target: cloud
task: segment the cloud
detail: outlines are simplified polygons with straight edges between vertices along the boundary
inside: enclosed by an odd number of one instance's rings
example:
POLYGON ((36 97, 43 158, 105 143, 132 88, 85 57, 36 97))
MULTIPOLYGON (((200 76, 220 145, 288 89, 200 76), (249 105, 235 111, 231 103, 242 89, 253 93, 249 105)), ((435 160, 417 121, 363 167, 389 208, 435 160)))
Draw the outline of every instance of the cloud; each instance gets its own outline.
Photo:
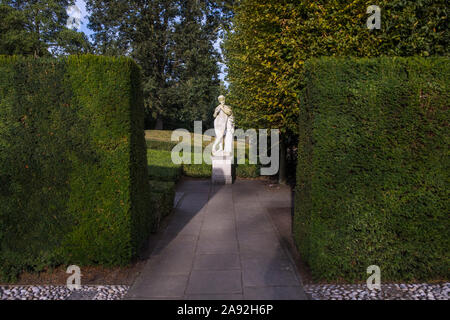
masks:
POLYGON ((83 22, 88 20, 87 19, 88 14, 86 9, 86 5, 84 0, 76 0, 75 5, 80 9, 81 13, 81 18, 83 22))
POLYGON ((76 19, 80 19, 81 21, 82 15, 81 10, 75 5, 73 6, 69 6, 67 10, 67 15, 68 13, 69 17, 72 17, 76 19))
POLYGON ((89 22, 89 15, 86 9, 86 4, 84 0, 76 0, 74 6, 70 6, 67 10, 68 15, 73 19, 68 21, 68 27, 77 29, 79 32, 83 32, 88 36, 92 34, 92 30, 90 30, 87 26, 89 22))

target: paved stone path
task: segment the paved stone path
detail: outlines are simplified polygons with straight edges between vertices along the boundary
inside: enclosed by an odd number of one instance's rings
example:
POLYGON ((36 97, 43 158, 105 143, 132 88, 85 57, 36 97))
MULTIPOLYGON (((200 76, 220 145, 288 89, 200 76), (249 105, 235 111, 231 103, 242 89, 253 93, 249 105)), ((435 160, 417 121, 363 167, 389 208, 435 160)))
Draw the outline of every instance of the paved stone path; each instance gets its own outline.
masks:
POLYGON ((272 222, 267 210, 271 208, 285 208, 291 206, 291 193, 289 188, 270 189, 263 181, 238 180, 232 185, 223 186, 213 185, 207 180, 190 180, 181 182, 177 189, 179 200, 167 227, 146 264, 127 294, 127 299, 179 299, 224 300, 247 299, 251 300, 276 299, 288 300, 307 299, 294 264, 288 252, 280 241, 280 237, 272 222))

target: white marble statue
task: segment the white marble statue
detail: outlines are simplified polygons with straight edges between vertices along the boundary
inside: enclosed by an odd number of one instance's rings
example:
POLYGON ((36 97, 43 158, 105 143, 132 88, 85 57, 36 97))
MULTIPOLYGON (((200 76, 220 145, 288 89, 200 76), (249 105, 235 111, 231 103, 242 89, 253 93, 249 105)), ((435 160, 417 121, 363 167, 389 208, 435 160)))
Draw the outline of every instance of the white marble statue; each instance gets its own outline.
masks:
POLYGON ((225 105, 225 98, 222 94, 218 99, 221 104, 215 109, 214 116, 215 117, 214 126, 216 138, 212 148, 212 152, 213 156, 228 156, 232 155, 233 147, 234 121, 231 107, 225 105))

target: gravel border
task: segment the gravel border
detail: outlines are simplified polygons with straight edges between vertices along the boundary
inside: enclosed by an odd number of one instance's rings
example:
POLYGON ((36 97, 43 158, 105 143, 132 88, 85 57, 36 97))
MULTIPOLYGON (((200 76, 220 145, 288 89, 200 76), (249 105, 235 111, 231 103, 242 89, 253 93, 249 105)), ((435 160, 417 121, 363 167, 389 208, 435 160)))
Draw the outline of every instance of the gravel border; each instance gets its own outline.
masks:
POLYGON ((361 284, 357 285, 331 285, 327 284, 323 285, 305 285, 304 287, 305 291, 309 294, 312 300, 449 300, 450 283, 438 284, 422 284, 381 284, 381 290, 369 290, 366 285, 361 284))
MULTIPOLYGON (((449 300, 450 287, 450 283, 442 284, 381 284, 381 290, 369 290, 366 285, 361 284, 353 285, 335 285, 331 284, 309 285, 304 286, 305 292, 310 296, 312 300, 449 300)), ((66 286, 0 286, 0 300, 122 300, 125 296, 129 289, 129 286, 118 285, 92 286, 85 286, 78 290, 71 290, 66 286)))
POLYGON ((89 286, 86 285, 77 290, 71 290, 66 286, 0 286, 0 300, 121 300, 125 295, 128 292, 129 286, 114 285, 96 286, 93 285, 89 286))

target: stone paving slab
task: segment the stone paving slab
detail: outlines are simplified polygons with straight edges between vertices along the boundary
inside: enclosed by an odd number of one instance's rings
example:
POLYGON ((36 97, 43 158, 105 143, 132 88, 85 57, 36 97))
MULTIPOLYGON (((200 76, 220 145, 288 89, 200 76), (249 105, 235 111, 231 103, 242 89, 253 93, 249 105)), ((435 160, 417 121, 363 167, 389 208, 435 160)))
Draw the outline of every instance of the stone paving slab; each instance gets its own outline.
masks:
POLYGON ((218 231, 222 230, 225 232, 232 232, 236 230, 236 223, 233 218, 223 217, 217 217, 211 218, 208 216, 203 220, 202 227, 202 231, 208 230, 212 230, 213 231, 218 230, 218 231))
POLYGON ((291 192, 287 187, 276 188, 273 194, 262 181, 237 180, 233 185, 212 185, 209 180, 190 180, 181 182, 177 187, 178 200, 167 227, 138 278, 130 289, 126 299, 174 299, 207 300, 280 299, 289 300, 306 299, 300 279, 292 259, 282 244, 277 230, 273 224, 268 209, 273 208, 290 206, 291 192))
POLYGON ((167 275, 189 275, 191 271, 195 256, 189 252, 185 253, 181 253, 174 251, 167 251, 162 255, 152 257, 144 267, 142 272, 152 276, 167 275))
POLYGON ((183 227, 173 226, 174 225, 168 226, 168 227, 166 231, 171 234, 175 236, 176 235, 184 235, 189 236, 187 235, 195 236, 199 234, 201 228, 201 224, 190 224, 192 225, 187 225, 183 227))
POLYGON ((188 294, 238 294, 242 293, 241 270, 193 270, 190 276, 189 283, 186 292, 188 294))
POLYGON ((173 202, 173 207, 176 208, 184 195, 184 192, 175 192, 174 203, 173 202))
POLYGON ((295 271, 291 265, 290 261, 286 259, 266 259, 257 258, 253 259, 243 259, 243 285, 246 287, 256 287, 279 286, 291 286, 298 283, 295 273, 295 271))
POLYGON ((184 296, 185 289, 187 285, 189 277, 188 275, 154 275, 152 272, 148 273, 144 272, 136 281, 128 293, 126 298, 144 298, 148 299, 161 298, 169 298, 178 299, 184 296))
POLYGON ((241 270, 240 258, 238 254, 228 253, 223 254, 200 254, 196 255, 193 267, 193 270, 241 270))
POLYGON ((243 300, 243 294, 191 294, 186 296, 186 300, 243 300))
POLYGON ((203 242, 214 241, 219 241, 232 242, 236 240, 237 235, 235 230, 230 228, 212 228, 210 229, 202 229, 200 233, 200 236, 199 241, 203 242))
POLYGON ((208 239, 206 240, 199 240, 197 250, 197 254, 238 254, 239 252, 238 244, 237 240, 214 240, 208 239))

